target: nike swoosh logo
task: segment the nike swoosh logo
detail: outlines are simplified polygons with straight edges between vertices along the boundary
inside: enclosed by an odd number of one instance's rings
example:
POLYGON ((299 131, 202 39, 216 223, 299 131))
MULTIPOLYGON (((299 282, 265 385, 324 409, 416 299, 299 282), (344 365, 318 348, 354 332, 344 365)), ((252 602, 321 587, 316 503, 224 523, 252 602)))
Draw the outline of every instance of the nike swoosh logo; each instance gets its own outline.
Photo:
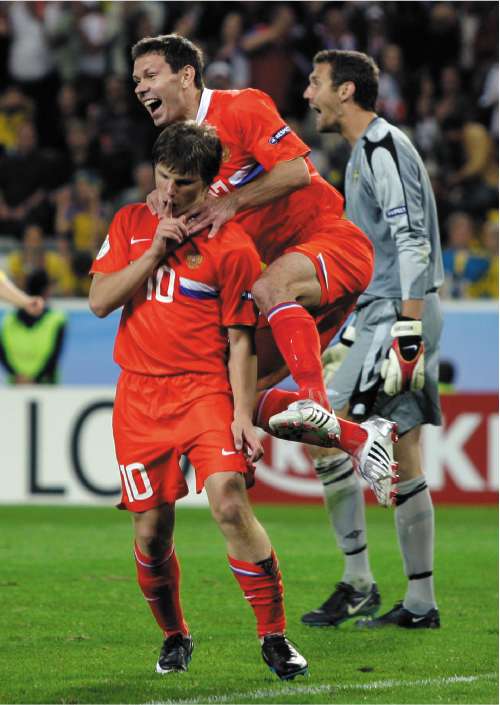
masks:
POLYGON ((223 450, 221 451, 223 456, 226 456, 230 455, 235 454, 238 452, 236 451, 226 451, 225 449, 221 449, 223 450))
POLYGON ((136 239, 132 237, 130 244, 133 245, 137 243, 150 241, 153 239, 151 238, 142 238, 136 239))
POLYGON ((412 617, 412 623, 417 623, 425 619, 426 618, 425 614, 423 617, 419 617, 419 618, 412 617))
POLYGON ((364 599, 355 606, 354 607, 348 604, 347 607, 347 611, 349 616, 351 616, 357 613, 369 600, 372 594, 368 594, 364 599))

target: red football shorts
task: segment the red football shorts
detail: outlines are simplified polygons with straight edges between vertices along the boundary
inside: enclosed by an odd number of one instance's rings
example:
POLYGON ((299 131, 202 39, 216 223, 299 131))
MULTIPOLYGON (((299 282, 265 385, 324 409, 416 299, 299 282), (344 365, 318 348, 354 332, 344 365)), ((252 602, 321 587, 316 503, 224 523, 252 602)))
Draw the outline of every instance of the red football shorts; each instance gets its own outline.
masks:
MULTIPOLYGON (((353 310, 359 296, 367 287, 373 275, 374 263, 374 253, 372 244, 360 229, 348 220, 335 218, 331 214, 314 218, 308 227, 311 231, 310 239, 286 249, 283 254, 298 252, 308 257, 314 265, 321 288, 320 308, 310 313, 315 319, 320 336, 321 350, 325 349, 353 310)), ((280 353, 275 344, 266 319, 260 316, 256 336, 259 373, 258 390, 265 389, 276 384, 289 374, 280 353)))
POLYGON ((320 310, 329 305, 334 305, 342 298, 357 298, 367 287, 373 275, 374 261, 374 252, 372 244, 364 233, 350 221, 333 217, 331 214, 314 218, 309 225, 310 238, 285 250, 283 254, 298 252, 308 257, 314 265, 321 288, 320 310))
POLYGON ((188 493, 188 487, 179 465, 180 455, 186 455, 196 472, 196 492, 202 491, 206 477, 219 472, 246 472, 247 468, 243 453, 235 450, 231 427, 233 419, 233 400, 229 391, 218 391, 204 385, 204 375, 186 374, 181 376, 153 377, 122 371, 118 382, 113 413, 113 433, 122 486, 122 496, 119 508, 142 512, 165 503, 172 503, 188 493))

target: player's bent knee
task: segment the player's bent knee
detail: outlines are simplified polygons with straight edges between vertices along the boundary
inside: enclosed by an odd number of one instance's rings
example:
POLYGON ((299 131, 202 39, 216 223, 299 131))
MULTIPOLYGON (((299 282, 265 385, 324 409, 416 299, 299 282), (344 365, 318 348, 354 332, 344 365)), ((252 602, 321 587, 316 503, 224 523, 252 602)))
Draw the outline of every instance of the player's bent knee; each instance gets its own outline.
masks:
POLYGON ((251 522, 253 514, 249 504, 242 473, 218 473, 208 478, 205 484, 213 517, 221 529, 227 528, 243 530, 246 525, 251 522))
POLYGON ((261 311, 265 312, 272 306, 271 299, 271 292, 268 279, 269 278, 261 276, 254 284, 252 288, 252 295, 257 306, 261 311))
POLYGON ((230 478, 224 487, 225 491, 217 493, 217 495, 211 499, 211 509, 215 520, 220 527, 238 531, 243 530, 248 523, 252 514, 248 501, 244 487, 239 482, 240 478, 230 478))

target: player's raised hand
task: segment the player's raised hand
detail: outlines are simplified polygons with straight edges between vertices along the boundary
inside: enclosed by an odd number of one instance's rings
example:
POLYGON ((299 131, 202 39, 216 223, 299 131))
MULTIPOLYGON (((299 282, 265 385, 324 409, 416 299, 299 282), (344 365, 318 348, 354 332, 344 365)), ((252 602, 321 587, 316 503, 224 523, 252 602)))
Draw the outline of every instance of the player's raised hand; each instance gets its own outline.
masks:
POLYGON ((167 252, 170 245, 181 245, 189 235, 186 223, 186 216, 184 215, 178 218, 173 217, 172 212, 172 201, 170 200, 165 203, 160 204, 160 209, 158 214, 160 218, 155 233, 151 247, 155 253, 160 257, 164 256, 167 252))
POLYGON ((213 238, 224 224, 233 218, 237 212, 236 202, 232 194, 221 197, 213 197, 209 196, 202 204, 192 207, 186 214, 189 220, 189 233, 192 234, 199 232, 207 227, 212 226, 208 235, 209 239, 213 238))

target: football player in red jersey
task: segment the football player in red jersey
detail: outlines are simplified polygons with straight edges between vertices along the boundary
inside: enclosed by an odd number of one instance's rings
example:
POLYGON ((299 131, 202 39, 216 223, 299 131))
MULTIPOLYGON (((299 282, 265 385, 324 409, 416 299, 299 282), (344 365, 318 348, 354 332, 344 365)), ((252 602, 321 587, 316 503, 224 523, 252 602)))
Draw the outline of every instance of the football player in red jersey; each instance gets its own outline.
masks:
MULTIPOLYGON (((367 287, 373 272, 373 248, 364 233, 342 217, 343 199, 317 172, 307 156, 310 150, 286 124, 269 96, 258 90, 207 90, 202 81, 203 57, 198 47, 178 34, 141 39, 133 48, 135 92, 157 126, 188 120, 214 125, 224 147, 224 161, 211 186, 212 197, 188 210, 190 234, 210 226, 210 237, 214 236, 223 224, 234 218, 253 238, 261 258, 267 266, 252 288, 253 297, 268 324, 259 326, 257 336, 259 389, 266 389, 291 373, 298 387, 296 394, 270 389, 259 401, 257 423, 280 437, 327 446, 337 446, 353 455, 356 465, 383 504, 389 504, 391 483, 395 469, 389 423, 384 426, 384 434, 368 420, 363 426, 337 419, 331 409, 322 377, 321 353, 353 308, 360 293, 367 287)), ((162 205, 156 197, 156 209, 162 205)))
POLYGON ((213 515, 226 540, 229 565, 255 613, 264 662, 283 680, 307 672, 307 662, 286 637, 281 571, 267 534, 257 520, 248 501, 245 485, 246 469, 263 455, 252 421, 257 375, 253 336, 257 316, 249 290, 260 272, 260 261, 252 241, 237 222, 224 223, 216 239, 208 239, 208 228, 189 238, 185 212, 203 201, 220 167, 222 146, 213 128, 186 122, 169 126, 160 134, 153 149, 156 187, 165 206, 157 218, 144 203, 123 207, 116 215, 92 267, 93 277, 89 298, 91 308, 99 318, 124 305, 113 356, 122 369, 113 412, 113 432, 122 485, 121 507, 133 512, 135 532, 135 556, 139 585, 165 637, 156 669, 159 674, 187 670, 194 644, 182 612, 179 587, 180 571, 173 544, 175 501, 187 493, 187 486, 178 461, 184 453, 195 468, 197 491, 205 487, 213 515))

